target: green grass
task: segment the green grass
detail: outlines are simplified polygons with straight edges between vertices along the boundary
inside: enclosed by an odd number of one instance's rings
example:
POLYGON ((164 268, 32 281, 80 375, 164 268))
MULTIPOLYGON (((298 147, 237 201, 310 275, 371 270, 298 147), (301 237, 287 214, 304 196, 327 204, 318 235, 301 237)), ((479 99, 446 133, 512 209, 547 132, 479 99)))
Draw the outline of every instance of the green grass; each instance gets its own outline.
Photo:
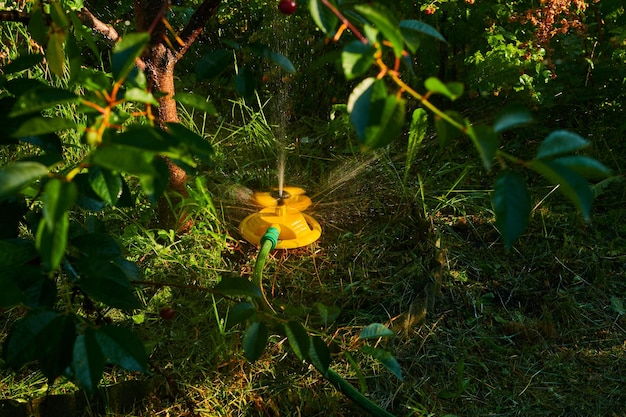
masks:
MULTIPOLYGON (((373 161, 362 161, 358 175, 346 177, 334 193, 315 206, 314 215, 321 220, 326 232, 314 249, 275 253, 266 270, 266 289, 272 301, 290 316, 320 326, 314 307, 316 301, 342 309, 337 320, 323 330, 340 349, 352 350, 359 344, 355 340, 362 326, 375 321, 389 324, 399 335, 385 346, 396 354, 406 378, 402 384, 376 362, 355 353, 365 387, 370 397, 400 415, 444 414, 473 415, 551 415, 565 412, 569 415, 610 415, 624 412, 624 397, 620 388, 624 383, 624 317, 610 300, 624 300, 622 254, 613 225, 623 223, 623 214, 613 201, 599 200, 593 225, 587 225, 555 195, 548 198, 534 213, 530 230, 509 254, 503 249, 491 220, 486 186, 465 163, 453 162, 438 167, 430 159, 415 168, 433 174, 424 178, 426 202, 415 185, 402 188, 397 173, 402 171, 393 157, 384 156, 373 161), (429 218, 422 219, 424 209, 429 218)), ((240 371, 235 374, 214 369, 203 383, 212 385, 226 375, 234 379, 219 388, 229 392, 228 398, 217 396, 207 387, 201 405, 217 399, 217 403, 243 415, 302 415, 360 415, 360 410, 342 411, 345 401, 314 373, 287 355, 285 341, 278 340, 256 365, 244 364, 237 343, 238 329, 221 339, 240 371)), ((324 165, 325 171, 355 169, 342 158, 328 158, 301 146, 300 164, 313 171, 324 165)), ((249 275, 254 249, 238 241, 226 257, 226 269, 249 275)), ((333 365, 358 386, 360 377, 343 358, 333 365)), ((312 196, 333 180, 329 178, 304 179, 312 196)), ((231 236, 236 237, 237 215, 225 210, 231 236)), ((549 191, 541 186, 534 189, 540 200, 549 191)), ((204 406, 208 416, 218 409, 204 406)))
MULTIPOLYGON (((287 160, 287 183, 304 187, 315 202, 310 213, 320 221, 324 230, 321 240, 309 248, 272 252, 264 274, 265 292, 282 317, 299 320, 325 337, 334 353, 332 367, 374 401, 399 416, 451 415, 476 416, 623 415, 626 411, 626 313, 624 192, 616 180, 597 198, 592 223, 585 223, 563 199, 542 183, 531 183, 536 203, 528 231, 507 253, 494 226, 488 195, 494 174, 482 172, 473 149, 459 143, 442 156, 435 138, 426 138, 404 183, 402 144, 374 156, 351 154, 345 126, 304 119, 295 129, 287 160), (380 345, 393 353, 402 367, 404 381, 400 381, 375 360, 358 352, 360 330, 372 321, 386 324, 398 334, 380 345), (338 307, 339 315, 329 323, 322 322, 315 303, 338 307), (352 352, 353 364, 340 351, 352 352)), ((274 334, 264 355, 253 365, 244 360, 241 344, 243 327, 224 328, 230 301, 217 297, 209 290, 225 274, 251 276, 257 249, 240 239, 237 223, 253 209, 245 199, 247 187, 265 189, 275 186, 276 157, 272 127, 265 116, 243 102, 237 102, 237 124, 223 121, 212 137, 216 150, 215 163, 190 183, 186 207, 196 222, 190 233, 180 236, 153 228, 150 207, 114 211, 100 218, 146 275, 140 293, 147 308, 131 316, 109 311, 110 317, 135 329, 145 341, 157 386, 153 395, 125 415, 274 416, 358 416, 364 414, 312 369, 296 360, 285 340, 274 334), (158 309, 168 304, 177 310, 173 320, 161 320, 158 309)), ((28 400, 46 393, 46 380, 28 368, 17 374, 0 373, 0 397, 28 400)), ((145 378, 112 370, 105 375, 105 384, 145 378)), ((205 123, 189 113, 188 120, 200 134, 209 135, 205 123)), ((604 143, 617 143, 607 128, 606 142, 594 143, 594 153, 607 154, 604 143)), ((48 393, 73 391, 72 385, 59 380, 48 393)), ((621 175, 619 150, 613 149, 611 166, 621 175)), ((12 310, 6 313, 3 328, 20 312, 12 310)))

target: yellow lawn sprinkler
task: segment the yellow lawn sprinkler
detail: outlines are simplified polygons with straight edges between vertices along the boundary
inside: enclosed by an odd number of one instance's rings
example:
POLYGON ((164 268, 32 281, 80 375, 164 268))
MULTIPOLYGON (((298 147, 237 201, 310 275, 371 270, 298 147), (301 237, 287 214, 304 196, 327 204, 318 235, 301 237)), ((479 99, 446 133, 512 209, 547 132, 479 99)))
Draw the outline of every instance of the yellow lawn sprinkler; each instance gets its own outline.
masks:
POLYGON ((283 191, 281 196, 278 191, 270 192, 255 192, 252 197, 253 202, 260 206, 261 210, 246 217, 240 224, 239 228, 242 235, 248 242, 257 245, 261 245, 261 240, 270 227, 278 228, 279 234, 275 249, 291 249, 306 246, 316 241, 321 235, 321 225, 309 215, 302 212, 311 205, 311 200, 302 188, 286 186, 283 191))

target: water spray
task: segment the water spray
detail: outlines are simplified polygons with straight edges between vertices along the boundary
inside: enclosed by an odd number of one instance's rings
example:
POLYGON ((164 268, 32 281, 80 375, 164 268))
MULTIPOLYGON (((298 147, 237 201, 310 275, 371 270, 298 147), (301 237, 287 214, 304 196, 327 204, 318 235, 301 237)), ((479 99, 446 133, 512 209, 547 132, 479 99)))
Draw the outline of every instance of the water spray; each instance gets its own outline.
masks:
POLYGON ((241 222, 239 228, 242 235, 247 241, 255 245, 261 245, 261 239, 270 227, 277 226, 280 231, 275 248, 280 249, 291 249, 306 246, 316 241, 321 235, 321 226, 314 218, 303 212, 313 203, 302 188, 290 186, 286 186, 281 190, 277 190, 270 192, 255 192, 252 196, 252 201, 262 208, 259 211, 248 216, 241 222))

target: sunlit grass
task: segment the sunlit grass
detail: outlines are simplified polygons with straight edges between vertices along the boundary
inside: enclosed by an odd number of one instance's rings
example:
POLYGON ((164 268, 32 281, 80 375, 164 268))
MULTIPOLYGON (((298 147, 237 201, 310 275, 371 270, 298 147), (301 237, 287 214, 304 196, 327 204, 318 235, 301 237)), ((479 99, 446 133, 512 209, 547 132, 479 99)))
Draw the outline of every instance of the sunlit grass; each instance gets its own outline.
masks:
MULTIPOLYGON (((299 320, 324 337, 334 352, 332 367, 371 398, 399 416, 432 415, 619 415, 624 412, 626 376, 625 315, 618 306, 625 304, 623 192, 613 183, 597 202, 592 224, 587 223, 544 184, 532 184, 536 205, 528 230, 510 251, 506 251, 494 226, 489 200, 492 173, 485 173, 475 159, 461 153, 474 150, 459 144, 446 160, 433 137, 426 138, 405 182, 402 145, 370 156, 343 151, 335 153, 326 146, 331 140, 342 140, 341 130, 307 120, 298 136, 310 138, 291 147, 287 156, 288 183, 305 187, 313 199, 312 213, 323 225, 321 241, 300 250, 273 252, 265 270, 264 287, 270 301, 284 318, 299 320), (397 335, 383 344, 400 362, 405 380, 401 382, 376 361, 356 351, 360 329, 371 322, 386 323, 397 335), (315 303, 338 307, 340 314, 329 323, 322 323, 315 303), (339 352, 351 351, 351 361, 339 352)), ((127 415, 274 416, 353 416, 364 415, 313 369, 302 364, 291 353, 287 342, 274 334, 262 359, 251 365, 244 359, 241 344, 243 327, 225 328, 230 302, 209 291, 226 274, 250 276, 257 249, 241 239, 236 228, 243 215, 254 209, 245 200, 248 187, 265 190, 275 186, 275 139, 266 119, 241 101, 234 106, 242 117, 241 126, 222 119, 213 132, 197 120, 194 129, 215 144, 214 166, 204 167, 189 184, 189 197, 183 202, 195 225, 186 236, 154 228, 152 208, 144 203, 133 209, 115 210, 98 217, 145 273, 139 292, 146 309, 127 314, 111 311, 109 317, 138 331, 149 353, 155 393, 127 415), (163 320, 158 313, 163 306, 171 306, 177 312, 172 320, 163 320)), ((25 370, 18 374, 2 373, 2 397, 28 400, 47 391, 42 376, 25 370)), ((106 373, 104 384, 143 378, 112 370, 106 373)), ((73 388, 60 379, 49 392, 59 393, 73 388)))

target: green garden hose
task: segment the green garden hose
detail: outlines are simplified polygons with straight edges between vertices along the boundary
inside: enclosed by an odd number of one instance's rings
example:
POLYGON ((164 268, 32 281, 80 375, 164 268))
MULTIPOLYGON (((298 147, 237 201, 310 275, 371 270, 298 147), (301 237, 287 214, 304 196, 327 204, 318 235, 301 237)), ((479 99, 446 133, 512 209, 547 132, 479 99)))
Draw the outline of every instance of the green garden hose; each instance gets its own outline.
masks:
POLYGON ((260 289, 262 296, 262 301, 260 307, 271 310, 275 313, 275 311, 269 303, 265 295, 262 284, 262 280, 263 270, 269 254, 277 245, 280 232, 280 228, 277 226, 270 226, 260 240, 261 246, 258 254, 253 272, 253 283, 260 289))
MULTIPOLYGON (((328 368, 326 377, 331 384, 356 404, 375 417, 395 417, 394 415, 386 411, 363 395, 363 394, 333 370, 328 368)), ((276 247, 280 231, 280 226, 271 226, 261 238, 261 247, 259 251, 253 272, 253 283, 258 286, 263 296, 262 301, 262 308, 269 309, 276 313, 266 298, 262 286, 262 276, 264 267, 270 251, 276 247)))
POLYGON ((375 417, 395 417, 394 415, 388 412, 367 398, 358 390, 333 370, 329 367, 326 378, 341 392, 356 404, 375 417))

